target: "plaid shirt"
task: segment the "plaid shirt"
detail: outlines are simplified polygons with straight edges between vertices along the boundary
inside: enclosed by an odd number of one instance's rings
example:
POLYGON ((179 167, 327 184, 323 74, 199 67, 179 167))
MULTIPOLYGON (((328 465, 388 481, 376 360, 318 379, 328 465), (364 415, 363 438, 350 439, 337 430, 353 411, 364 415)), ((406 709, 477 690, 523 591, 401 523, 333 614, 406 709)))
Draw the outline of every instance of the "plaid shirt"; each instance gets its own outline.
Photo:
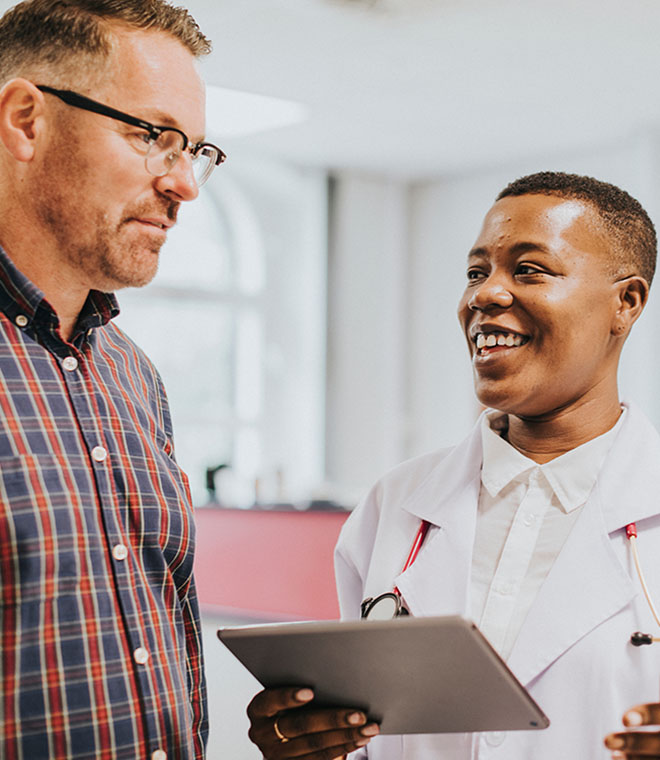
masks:
POLYGON ((203 759, 207 733, 206 695, 201 656, 201 631, 193 576, 194 525, 187 480, 173 458, 171 421, 162 382, 148 359, 110 320, 119 312, 113 296, 91 291, 70 344, 60 338, 57 317, 43 295, 15 267, 0 248, 0 684, 0 758, 38 760, 42 758, 182 760, 203 759))

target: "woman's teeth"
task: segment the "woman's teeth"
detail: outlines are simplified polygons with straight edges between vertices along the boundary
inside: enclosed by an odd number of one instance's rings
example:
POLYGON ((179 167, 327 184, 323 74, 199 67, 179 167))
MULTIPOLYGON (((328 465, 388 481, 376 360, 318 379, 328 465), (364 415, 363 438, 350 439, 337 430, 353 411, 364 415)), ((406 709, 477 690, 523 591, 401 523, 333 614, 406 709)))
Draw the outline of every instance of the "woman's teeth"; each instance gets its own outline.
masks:
POLYGON ((488 333, 490 334, 478 333, 476 340, 476 346, 478 350, 485 348, 491 348, 497 346, 516 347, 522 345, 524 339, 522 335, 510 333, 488 333))

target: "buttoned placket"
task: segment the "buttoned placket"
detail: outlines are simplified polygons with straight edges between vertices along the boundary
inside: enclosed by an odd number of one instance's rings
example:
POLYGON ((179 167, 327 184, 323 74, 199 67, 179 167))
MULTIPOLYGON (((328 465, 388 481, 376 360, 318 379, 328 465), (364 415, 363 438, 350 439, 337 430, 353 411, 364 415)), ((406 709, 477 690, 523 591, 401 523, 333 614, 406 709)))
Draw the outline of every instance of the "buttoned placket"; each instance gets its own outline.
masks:
MULTIPOLYGON (((142 699, 146 703, 153 702, 152 679, 148 671, 150 656, 148 642, 144 640, 144 634, 134 625, 139 619, 137 601, 133 597, 129 575, 128 551, 123 538, 123 529, 119 521, 119 512, 116 508, 112 479, 112 458, 105 442, 100 424, 101 416, 93 404, 94 392, 92 380, 86 368, 84 354, 71 345, 67 345, 68 355, 64 356, 56 354, 68 392, 70 401, 75 410, 82 434, 87 444, 94 471, 101 508, 103 512, 109 550, 114 561, 119 601, 125 615, 128 644, 132 651, 132 656, 141 690, 142 699)), ((146 711, 149 734, 153 738, 158 737, 160 733, 153 716, 157 714, 154 703, 152 710, 146 711)), ((160 747, 151 752, 151 758, 166 758, 166 754, 160 747)), ((52 338, 47 342, 52 345, 52 338)))
POLYGON ((541 485, 542 472, 537 466, 529 472, 527 492, 516 512, 499 560, 486 600, 483 614, 479 625, 480 629, 495 648, 501 652, 505 643, 506 635, 514 613, 522 584, 525 578, 546 512, 550 505, 550 495, 545 493, 541 485))

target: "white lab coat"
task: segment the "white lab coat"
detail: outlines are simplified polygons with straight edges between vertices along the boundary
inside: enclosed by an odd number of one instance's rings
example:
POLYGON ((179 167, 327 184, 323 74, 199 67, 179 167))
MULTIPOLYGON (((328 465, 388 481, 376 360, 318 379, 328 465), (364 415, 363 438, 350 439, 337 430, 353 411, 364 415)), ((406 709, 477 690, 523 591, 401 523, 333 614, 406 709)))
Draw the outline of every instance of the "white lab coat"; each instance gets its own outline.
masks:
MULTIPOLYGON (((591 494, 529 612, 507 663, 550 719, 552 725, 546 730, 434 735, 380 736, 350 758, 379 760, 604 760, 611 755, 603 746, 604 735, 621 727, 621 714, 632 705, 660 700, 660 643, 636 648, 629 643, 631 633, 638 630, 660 635, 641 590, 623 526, 636 520, 640 557, 654 601, 660 606, 660 437, 639 409, 627 404, 628 411, 591 494)), ((429 454, 402 464, 380 480, 347 521, 338 540, 335 559, 339 598, 343 618, 358 618, 361 599, 399 587, 411 613, 417 616, 460 614, 468 617, 470 576, 482 458, 479 423, 466 440, 456 447, 429 454), (400 572, 422 518, 432 525, 417 560, 404 574, 400 572)))

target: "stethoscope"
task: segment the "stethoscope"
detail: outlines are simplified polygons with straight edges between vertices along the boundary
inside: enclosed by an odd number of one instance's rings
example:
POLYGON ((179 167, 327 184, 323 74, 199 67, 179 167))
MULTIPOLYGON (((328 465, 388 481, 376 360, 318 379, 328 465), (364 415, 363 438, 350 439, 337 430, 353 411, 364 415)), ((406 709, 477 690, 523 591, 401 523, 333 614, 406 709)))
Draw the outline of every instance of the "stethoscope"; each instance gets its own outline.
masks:
MULTIPOLYGON (((368 596, 361 604, 361 619, 385 620, 408 615, 410 614, 403 601, 400 591, 396 585, 392 592, 386 592, 374 598, 368 596)), ((640 562, 637 545, 637 530, 635 522, 625 525, 626 535, 630 544, 634 562, 639 579, 646 599, 656 623, 660 626, 660 618, 652 600, 640 562)), ((420 525, 401 573, 406 571, 414 562, 418 555, 430 526, 429 521, 423 520, 420 525)), ((660 642, 660 637, 655 637, 650 634, 637 631, 631 635, 630 641, 635 647, 660 642)))

